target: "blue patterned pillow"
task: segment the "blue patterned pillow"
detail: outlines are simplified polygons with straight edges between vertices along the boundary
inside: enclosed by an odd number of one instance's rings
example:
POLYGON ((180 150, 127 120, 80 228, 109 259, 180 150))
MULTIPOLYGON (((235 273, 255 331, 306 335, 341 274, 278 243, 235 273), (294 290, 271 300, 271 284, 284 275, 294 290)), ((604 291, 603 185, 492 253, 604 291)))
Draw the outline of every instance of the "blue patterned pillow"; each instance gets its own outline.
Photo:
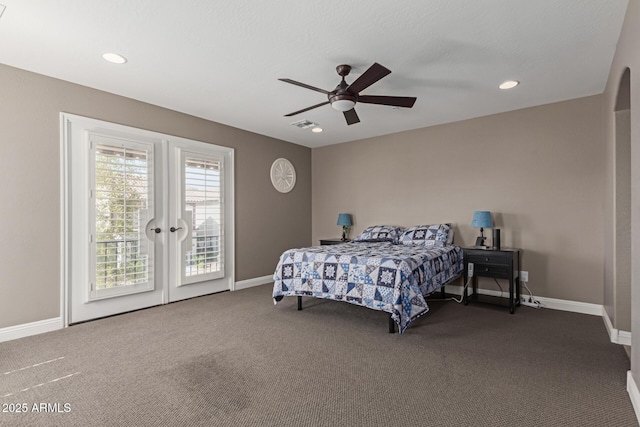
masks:
POLYGON ((411 245, 436 246, 440 246, 447 243, 452 224, 443 224, 421 225, 408 228, 401 235, 399 240, 400 244, 411 245))
POLYGON ((383 225, 375 225, 367 228, 352 241, 359 242, 382 242, 389 241, 394 244, 398 244, 399 239, 404 229, 403 227, 383 225))

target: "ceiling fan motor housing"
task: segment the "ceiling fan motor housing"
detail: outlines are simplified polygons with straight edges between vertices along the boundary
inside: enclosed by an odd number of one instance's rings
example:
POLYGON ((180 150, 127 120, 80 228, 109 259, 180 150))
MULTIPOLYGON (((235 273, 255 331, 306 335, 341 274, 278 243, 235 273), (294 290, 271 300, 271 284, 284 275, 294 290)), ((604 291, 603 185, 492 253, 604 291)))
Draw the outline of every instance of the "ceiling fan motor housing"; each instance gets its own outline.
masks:
POLYGON ((353 102, 357 102, 357 95, 355 95, 345 91, 346 92, 333 92, 329 94, 328 98, 331 103, 341 100, 349 100, 353 102))
POLYGON ((350 68, 346 72, 346 74, 342 75, 342 80, 334 90, 328 94, 328 99, 331 104, 333 108, 339 111, 347 111, 353 108, 357 101, 357 94, 354 94, 348 91, 349 85, 345 82, 344 77, 351 68, 346 65, 336 67, 339 73, 342 71, 340 67, 346 67, 350 68))

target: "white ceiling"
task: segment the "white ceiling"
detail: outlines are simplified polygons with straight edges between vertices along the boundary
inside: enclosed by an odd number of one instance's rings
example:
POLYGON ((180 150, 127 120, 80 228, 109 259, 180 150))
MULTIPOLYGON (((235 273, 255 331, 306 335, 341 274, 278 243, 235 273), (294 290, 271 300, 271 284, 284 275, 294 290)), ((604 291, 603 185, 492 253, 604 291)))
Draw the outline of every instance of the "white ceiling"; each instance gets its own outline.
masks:
POLYGON ((315 147, 397 132, 601 93, 604 88, 627 6, 628 0, 408 0, 400 1, 378 0, 181 0, 0 0, 6 7, 0 19, 0 63, 92 87, 247 130, 310 147, 315 147), (364 104, 355 106, 361 122, 348 127, 342 114, 327 105, 290 118, 283 115, 327 100, 323 94, 276 80, 288 78, 331 91, 340 81, 334 67, 344 63, 354 67, 346 82, 352 82, 375 61, 389 68, 393 73, 361 92, 370 95, 417 96, 417 103, 410 109, 364 104), (318 134, 289 125, 302 118, 318 123, 325 131, 318 134), (100 56, 106 52, 118 52, 129 60, 124 66, 107 63, 100 56), (506 92, 496 87, 506 79, 520 80, 522 85, 506 92))

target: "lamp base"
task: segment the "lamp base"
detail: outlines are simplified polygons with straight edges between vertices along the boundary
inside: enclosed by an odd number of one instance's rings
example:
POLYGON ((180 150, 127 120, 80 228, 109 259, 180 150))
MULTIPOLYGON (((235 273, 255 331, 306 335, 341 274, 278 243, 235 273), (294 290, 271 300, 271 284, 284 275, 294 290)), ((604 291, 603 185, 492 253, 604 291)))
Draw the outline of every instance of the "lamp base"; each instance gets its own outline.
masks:
POLYGON ((475 244, 476 247, 482 247, 484 246, 484 242, 485 238, 481 236, 480 236, 478 237, 477 238, 475 244))

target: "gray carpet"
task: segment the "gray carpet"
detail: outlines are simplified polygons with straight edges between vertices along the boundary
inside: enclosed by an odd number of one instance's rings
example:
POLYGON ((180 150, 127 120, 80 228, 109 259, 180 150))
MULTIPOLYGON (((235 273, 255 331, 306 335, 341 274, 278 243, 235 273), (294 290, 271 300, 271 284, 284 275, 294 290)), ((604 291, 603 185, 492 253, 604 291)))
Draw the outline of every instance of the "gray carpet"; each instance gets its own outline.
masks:
POLYGON ((464 306, 451 302, 430 302, 431 312, 414 323, 403 336, 387 333, 387 314, 334 301, 304 299, 304 311, 296 311, 296 298, 286 298, 275 307, 270 298, 271 284, 241 291, 222 293, 73 326, 63 330, 0 344, 0 403, 3 409, 15 409, 15 404, 25 404, 28 413, 0 413, 0 426, 143 426, 168 425, 193 426, 544 426, 638 426, 625 386, 629 360, 622 347, 609 342, 601 317, 523 307, 511 316, 505 308, 483 304, 464 306))

